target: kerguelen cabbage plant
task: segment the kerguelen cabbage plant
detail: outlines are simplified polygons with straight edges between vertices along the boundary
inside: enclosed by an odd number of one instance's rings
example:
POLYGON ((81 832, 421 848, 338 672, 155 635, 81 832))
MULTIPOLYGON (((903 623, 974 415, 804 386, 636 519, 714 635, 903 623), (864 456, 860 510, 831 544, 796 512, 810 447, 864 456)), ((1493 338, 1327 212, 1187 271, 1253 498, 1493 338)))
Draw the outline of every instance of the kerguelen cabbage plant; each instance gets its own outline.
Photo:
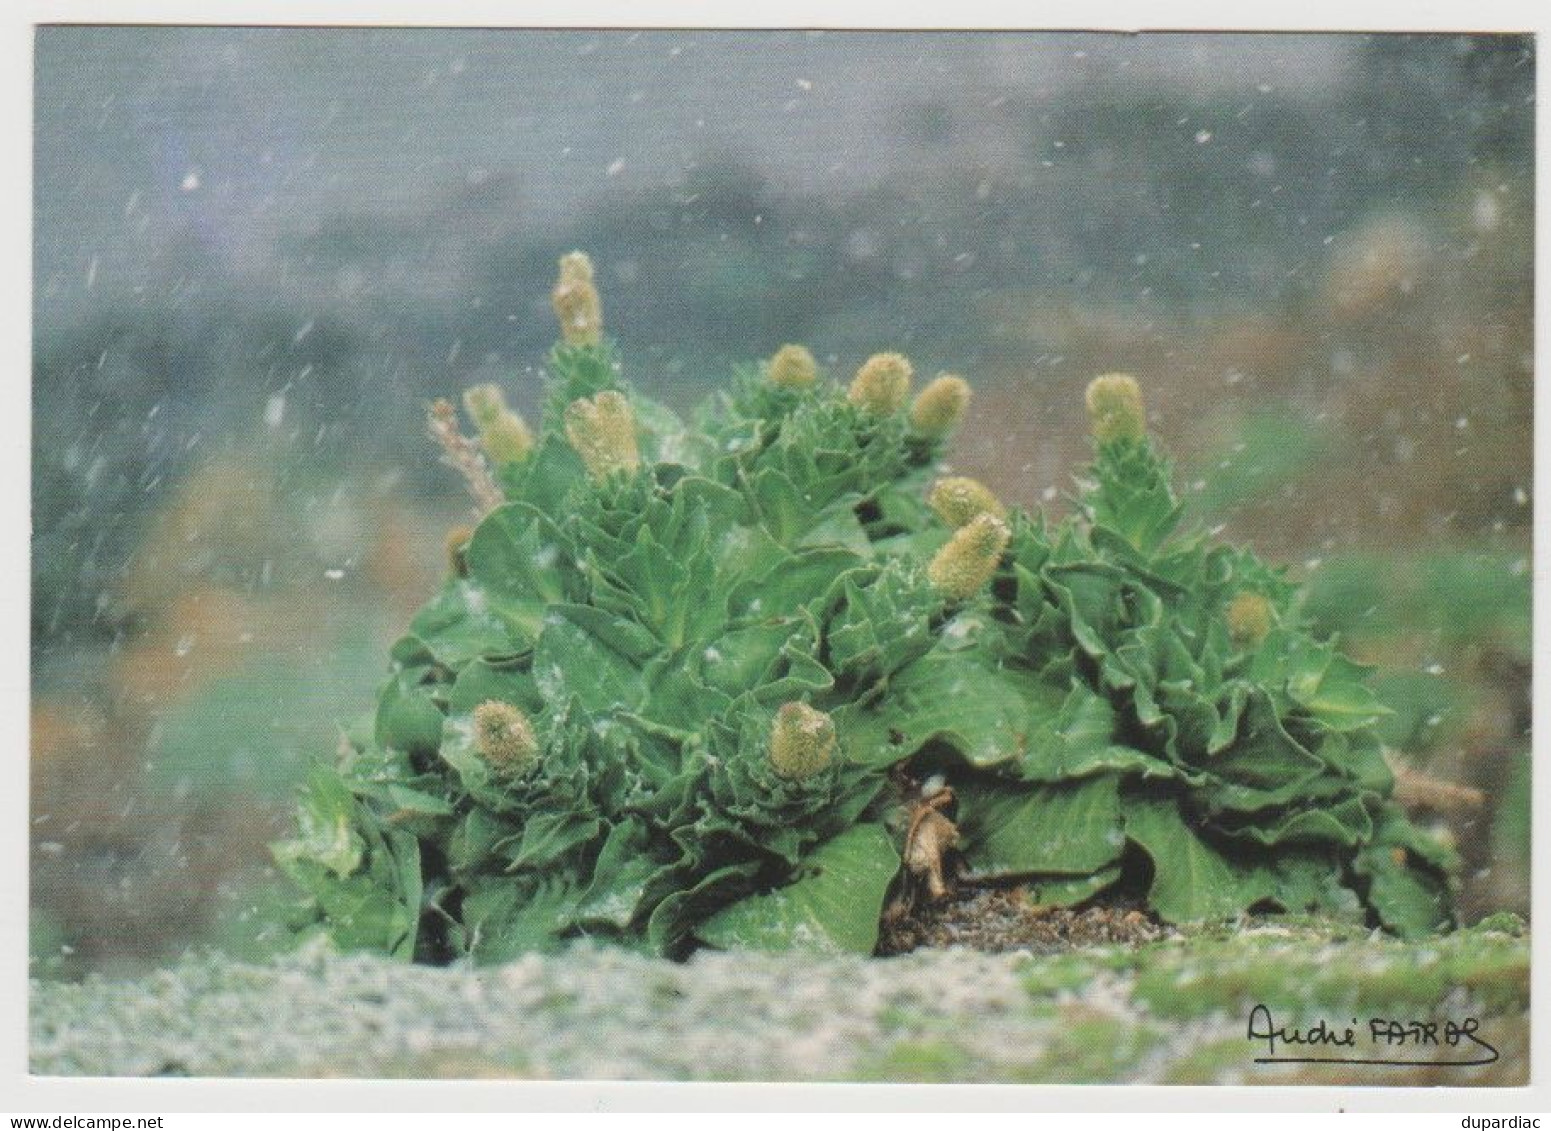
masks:
POLYGON ((341 945, 425 960, 498 960, 584 935, 678 957, 697 946, 874 950, 881 919, 966 884, 1020 883, 1039 904, 1069 904, 1123 893, 1171 924, 1227 919, 1253 909, 1361 918, 1406 935, 1450 925, 1450 853, 1404 817, 1373 724, 1385 713, 1358 666, 1302 625, 1296 587, 1249 552, 1181 530, 1182 509, 1130 376, 1100 376, 1086 394, 1096 452, 1067 519, 1004 506, 977 481, 938 475, 946 440, 967 409, 969 385, 945 374, 911 400, 912 366, 898 353, 871 357, 845 388, 823 377, 808 350, 793 345, 742 371, 687 424, 622 381, 586 256, 566 256, 553 298, 565 339, 553 351, 542 423, 535 436, 492 385, 464 396, 480 442, 461 435, 452 405, 435 406, 431 426, 485 511, 477 526, 450 535, 448 578, 391 651, 392 671, 373 717, 345 733, 337 761, 317 768, 303 792, 296 835, 275 847, 276 860, 307 894, 299 926, 341 945))

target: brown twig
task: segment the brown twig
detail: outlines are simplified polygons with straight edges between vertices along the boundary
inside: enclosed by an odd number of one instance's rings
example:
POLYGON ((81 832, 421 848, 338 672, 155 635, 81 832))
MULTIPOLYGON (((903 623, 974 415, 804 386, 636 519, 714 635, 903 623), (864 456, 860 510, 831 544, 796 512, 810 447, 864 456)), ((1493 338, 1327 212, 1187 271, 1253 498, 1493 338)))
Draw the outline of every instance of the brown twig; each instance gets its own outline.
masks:
POLYGON ((1447 812, 1478 808, 1484 803, 1484 795, 1481 790, 1432 777, 1406 765, 1393 755, 1388 755, 1387 760, 1394 775, 1393 797, 1405 808, 1426 808, 1447 812))
POLYGON ((438 399, 430 407, 427 420, 430 434, 443 450, 442 462, 460 473, 476 503, 481 515, 488 513, 504 502, 504 496, 492 477, 487 463, 476 442, 461 433, 455 407, 446 399, 438 399))

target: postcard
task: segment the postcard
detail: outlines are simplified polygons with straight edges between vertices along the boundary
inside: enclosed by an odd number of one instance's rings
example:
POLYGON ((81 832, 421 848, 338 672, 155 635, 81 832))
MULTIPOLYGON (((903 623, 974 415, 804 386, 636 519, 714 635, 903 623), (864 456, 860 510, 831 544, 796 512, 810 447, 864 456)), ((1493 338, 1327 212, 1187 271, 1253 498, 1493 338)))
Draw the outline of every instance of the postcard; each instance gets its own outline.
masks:
POLYGON ((514 28, 47 24, 34 31, 28 1068, 33 1077, 1015 1084, 1184 1085, 1502 1088, 1529 1084, 1535 43, 1530 33, 514 28))

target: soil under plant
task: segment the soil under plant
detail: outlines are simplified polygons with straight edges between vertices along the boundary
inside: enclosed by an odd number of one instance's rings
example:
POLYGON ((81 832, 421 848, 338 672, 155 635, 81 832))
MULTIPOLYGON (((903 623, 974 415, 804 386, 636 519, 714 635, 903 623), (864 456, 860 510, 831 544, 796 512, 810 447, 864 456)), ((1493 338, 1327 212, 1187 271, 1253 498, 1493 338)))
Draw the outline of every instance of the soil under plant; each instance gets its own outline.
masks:
POLYGON ((1150 914, 1136 901, 1105 903, 1082 907, 1039 905, 1023 887, 964 889, 945 901, 920 904, 894 917, 886 916, 880 934, 878 954, 890 957, 923 948, 963 947, 990 953, 1025 950, 1037 953, 1052 953, 1077 947, 1114 944, 1133 945, 1150 942, 1177 933, 1150 914))

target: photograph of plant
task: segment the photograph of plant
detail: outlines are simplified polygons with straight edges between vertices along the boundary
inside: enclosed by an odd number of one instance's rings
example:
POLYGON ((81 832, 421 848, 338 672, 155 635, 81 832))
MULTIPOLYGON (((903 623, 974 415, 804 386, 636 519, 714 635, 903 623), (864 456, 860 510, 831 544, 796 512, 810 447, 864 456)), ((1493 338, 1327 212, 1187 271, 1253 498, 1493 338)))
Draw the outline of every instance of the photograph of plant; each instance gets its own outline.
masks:
POLYGON ((35 1074, 1073 1083, 1516 1084, 1528 1080, 1534 44, 1530 36, 150 28, 54 27, 37 33, 33 524, 31 1055, 35 1074))

